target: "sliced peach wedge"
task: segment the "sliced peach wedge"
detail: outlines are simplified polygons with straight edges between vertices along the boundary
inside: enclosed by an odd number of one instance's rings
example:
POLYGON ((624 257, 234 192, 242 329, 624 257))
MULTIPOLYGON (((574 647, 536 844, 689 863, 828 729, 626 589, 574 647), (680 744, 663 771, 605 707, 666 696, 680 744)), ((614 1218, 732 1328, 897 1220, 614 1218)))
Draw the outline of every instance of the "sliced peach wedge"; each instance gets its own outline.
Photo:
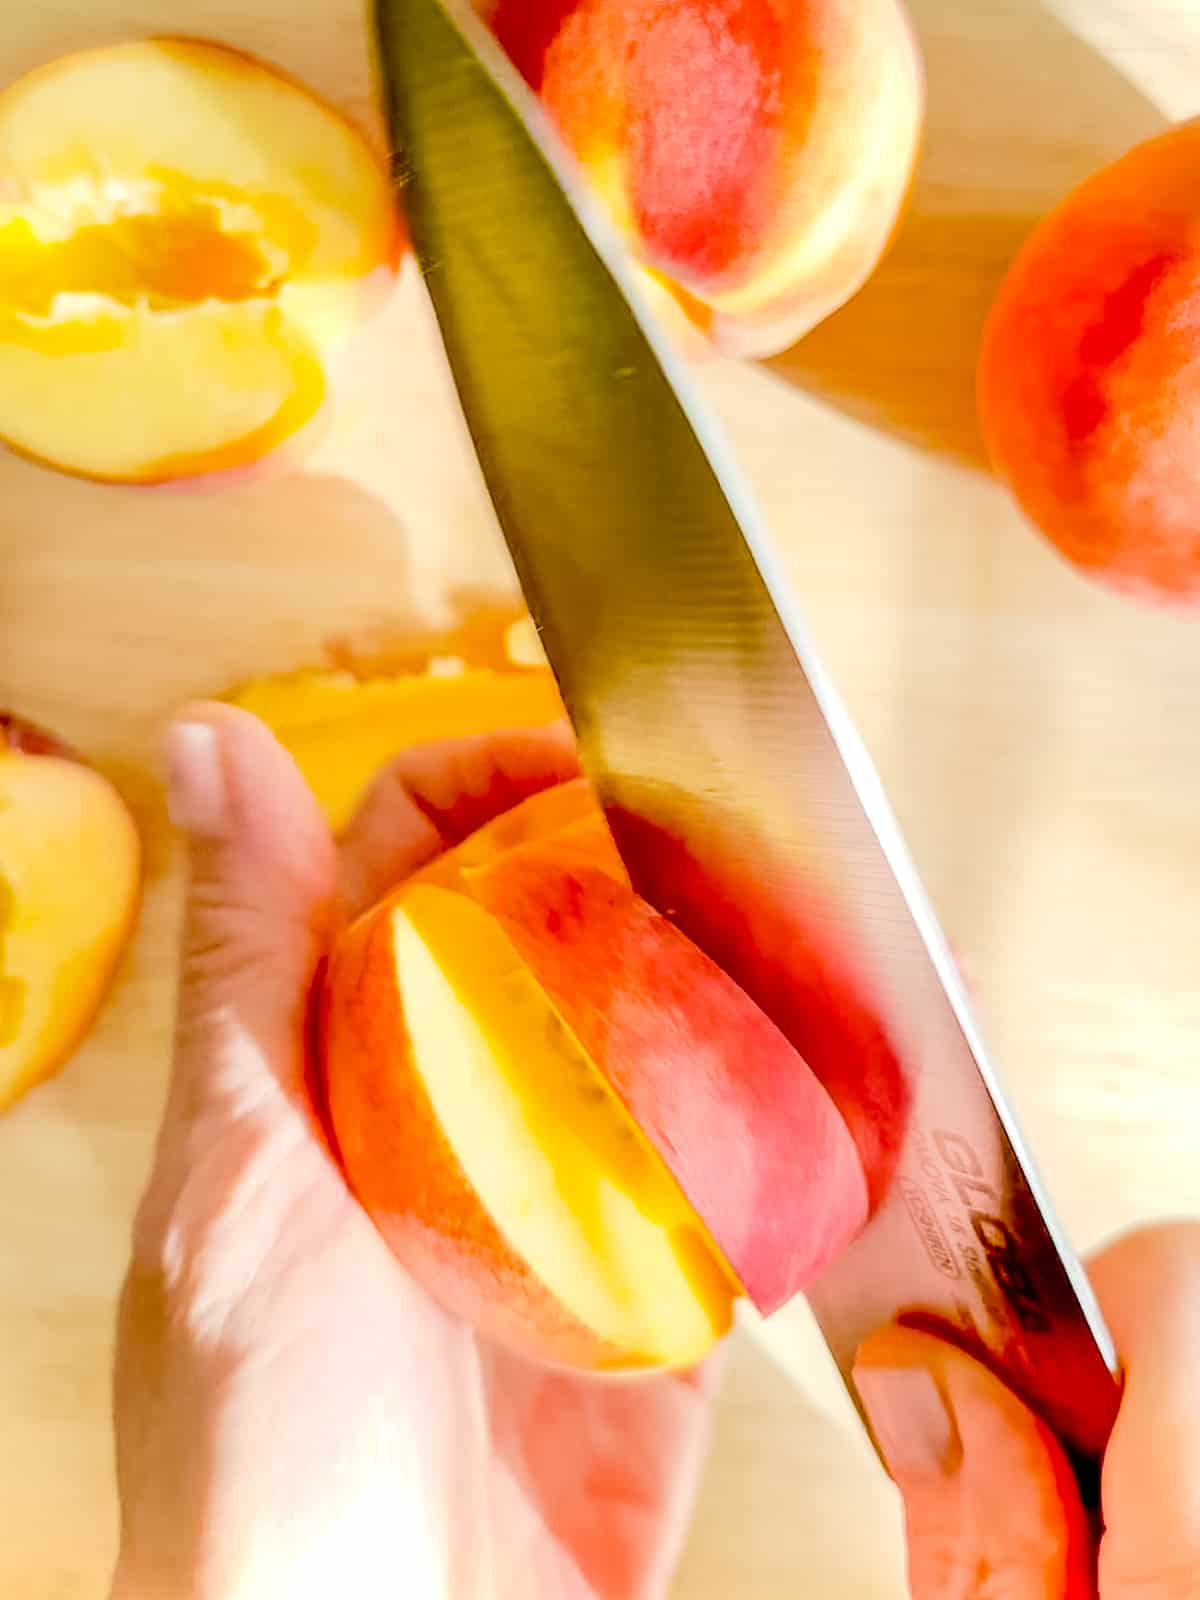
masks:
POLYGON ((87 1031, 104 995, 135 919, 140 887, 140 845, 133 821, 113 785, 58 741, 18 718, 0 714, 0 1110, 59 1067, 87 1031))
POLYGON ((245 467, 300 431, 320 411, 327 388, 326 360, 368 310, 399 259, 403 241, 386 165, 348 120, 278 71, 226 47, 194 40, 146 40, 71 54, 31 72, 0 94, 0 438, 44 463, 95 479, 143 483, 245 467))
POLYGON ((803 1288, 850 1240, 867 1218, 866 1180, 849 1132, 804 1061, 742 991, 677 930, 634 894, 591 790, 580 780, 534 796, 422 870, 350 927, 333 952, 322 1009, 322 1054, 330 1123, 349 1181, 401 1263, 448 1309, 527 1357, 594 1371, 686 1366, 698 1361, 729 1326, 734 1301, 745 1292, 766 1310, 803 1288))
POLYGON ((353 981, 360 998, 332 1014, 335 1071, 329 1098, 341 1152, 359 1192, 401 1260, 444 1304, 525 1355, 600 1369, 694 1362, 727 1330, 735 1289, 684 1196, 554 1011, 497 923, 467 897, 433 885, 416 885, 382 922, 366 926, 343 954, 338 988, 353 981))
POLYGON ((565 713, 548 667, 508 671, 474 667, 456 661, 443 664, 454 669, 358 676, 346 671, 313 670, 249 681, 226 697, 263 720, 295 760, 333 829, 342 830, 382 766, 406 749, 430 741, 542 726, 555 721, 565 713))

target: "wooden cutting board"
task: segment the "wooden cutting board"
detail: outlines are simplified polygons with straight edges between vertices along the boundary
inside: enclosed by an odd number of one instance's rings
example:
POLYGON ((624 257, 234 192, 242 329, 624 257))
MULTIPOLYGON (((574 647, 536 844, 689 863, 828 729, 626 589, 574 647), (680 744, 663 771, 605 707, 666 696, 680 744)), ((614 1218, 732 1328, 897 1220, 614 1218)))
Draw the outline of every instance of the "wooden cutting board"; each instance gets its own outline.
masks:
MULTIPOLYGON (((710 366, 702 377, 769 515, 817 636, 879 765, 932 896, 970 969, 992 1042, 1069 1227, 1084 1248, 1134 1220, 1200 1207, 1193 1146, 1200 1119, 1200 1010, 1195 909, 1200 882, 1200 626, 1145 613, 1082 584, 1047 551, 981 469, 970 394, 975 335, 999 274, 1034 217, 1088 170, 1172 118, 1193 114, 1200 71, 1200 10, 1192 0, 1063 0, 1054 14, 1035 0, 915 0, 930 82, 929 138, 911 215, 888 262, 858 300, 794 351, 763 367, 710 366)), ((514 601, 514 582, 468 452, 412 272, 359 348, 334 429, 302 472, 221 494, 105 490, 0 458, 0 699, 92 751, 125 791, 146 833, 150 876, 138 941, 97 1028, 66 1071, 0 1121, 0 1595, 18 1600, 93 1600, 105 1594, 116 1529, 107 1397, 113 1302, 165 1085, 178 879, 158 786, 157 736, 174 704, 252 674, 319 661, 335 639, 366 655, 514 601)), ((800 1313, 738 1340, 677 1595, 683 1600, 776 1600, 799 1593, 893 1599, 902 1593, 896 1505, 852 1433, 822 1353, 800 1313)), ((75 46, 157 31, 187 31, 226 40, 274 59, 368 122, 374 117, 365 33, 354 0, 37 0, 0 19, 0 80, 75 46)))

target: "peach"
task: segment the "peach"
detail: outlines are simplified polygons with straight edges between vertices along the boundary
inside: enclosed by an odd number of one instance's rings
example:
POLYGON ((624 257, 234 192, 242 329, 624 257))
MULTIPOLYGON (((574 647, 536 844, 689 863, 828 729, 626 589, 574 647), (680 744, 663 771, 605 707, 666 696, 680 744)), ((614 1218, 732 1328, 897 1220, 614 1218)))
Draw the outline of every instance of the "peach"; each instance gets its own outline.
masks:
POLYGON ((140 890, 140 844, 135 826, 118 794, 108 781, 52 736, 10 714, 0 716, 0 1108, 4 1108, 62 1065, 86 1032, 101 1003, 134 922, 140 890))
POLYGON ((534 89, 630 247, 654 299, 729 354, 776 354, 848 300, 873 272, 896 227, 911 185, 924 115, 923 71, 915 36, 899 0, 497 0, 485 14, 500 43, 534 89))
POLYGON ((413 876, 413 882, 431 883, 469 893, 471 880, 464 876, 498 858, 543 838, 552 837, 556 862, 560 865, 587 862, 628 886, 628 877, 607 828, 601 824, 595 798, 586 780, 578 779, 540 791, 480 828, 453 849, 433 859, 413 876))
POLYGON ((808 1285, 858 1232, 867 1214, 867 1181, 848 1128, 814 1074, 771 1021, 721 969, 629 887, 603 820, 595 814, 590 849, 581 849, 586 824, 514 848, 463 873, 470 893, 497 921, 563 1021, 614 1089, 679 1183, 759 1310, 769 1313, 808 1285), (614 865, 608 871, 594 860, 602 839, 609 839, 614 865))
POLYGON ((1200 409, 1200 124, 1190 122, 1140 145, 1075 189, 1033 232, 1013 263, 989 316, 979 359, 978 390, 982 428, 993 462, 1032 522, 1077 569, 1117 590, 1160 603, 1194 606, 1200 599, 1200 462, 1195 449, 1196 417, 1200 409))
POLYGON ((851 1239, 866 1217, 866 1184, 850 1135, 797 1053, 725 975, 633 892, 592 794, 582 780, 533 797, 418 874, 355 923, 334 948, 322 1009, 322 1056, 331 1128, 349 1181, 401 1263, 446 1307, 526 1357, 597 1371, 686 1366, 700 1359, 729 1326, 733 1300, 746 1290, 767 1310, 801 1287, 851 1239))
POLYGON ((379 769, 404 749, 433 740, 545 725, 564 715, 552 674, 545 667, 511 672, 477 668, 455 661, 436 663, 426 672, 357 677, 349 672, 309 671, 253 681, 227 697, 263 720, 293 756, 335 831, 344 828, 379 769))
POLYGON ((866 1173, 872 1211, 889 1196, 914 1102, 909 1076, 893 1042, 869 976, 840 919, 837 903, 810 872, 799 882, 782 867, 764 876, 761 862, 772 860, 771 842, 740 829, 735 843, 727 838, 687 842, 646 817, 613 806, 606 814, 625 862, 652 904, 670 907, 673 919, 776 1025, 816 1075, 846 1123, 866 1173))
POLYGON ((327 360, 371 306, 400 256, 401 236, 387 165, 340 114, 271 67, 220 45, 190 40, 146 40, 71 54, 31 72, 0 94, 0 437, 25 454, 69 472, 108 481, 147 483, 241 467, 259 459, 314 420, 327 393, 327 360))

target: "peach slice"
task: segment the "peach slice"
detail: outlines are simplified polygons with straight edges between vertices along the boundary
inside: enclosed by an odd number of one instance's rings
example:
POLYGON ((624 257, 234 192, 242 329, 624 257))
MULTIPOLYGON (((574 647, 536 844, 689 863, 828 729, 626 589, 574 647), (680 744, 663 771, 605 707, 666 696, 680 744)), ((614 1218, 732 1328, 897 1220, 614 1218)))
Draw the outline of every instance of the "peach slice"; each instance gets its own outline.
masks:
POLYGON ((891 239, 909 192, 924 122, 924 74, 915 34, 898 0, 533 0, 493 0, 482 8, 500 43, 532 86, 627 242, 656 310, 667 310, 692 350, 707 340, 727 354, 762 356, 780 351, 850 298, 871 274, 891 239))
POLYGON ((628 876, 587 781, 581 778, 536 793, 477 830, 464 841, 419 869, 409 882, 433 884, 471 894, 474 869, 487 866, 494 859, 540 839, 553 836, 555 859, 561 865, 593 865, 627 886, 628 876))
POLYGON ((400 228, 386 165, 342 115, 271 67, 217 44, 188 40, 147 40, 71 54, 27 74, 0 95, 0 438, 41 462, 97 479, 142 484, 244 466, 262 457, 317 416, 327 391, 326 360, 368 310, 400 257, 400 228))
POLYGON ((746 1288, 765 1306, 796 1291, 845 1244, 866 1218, 866 1182, 850 1135, 798 1054, 724 974, 632 892, 591 790, 581 781, 534 796, 420 873, 357 921, 334 949, 322 1013, 322 1054, 331 1126, 349 1181, 398 1258, 447 1308, 527 1357, 594 1370, 691 1365, 729 1326, 732 1300, 746 1288))
POLYGON ((330 1114, 350 1179, 399 1258, 444 1304, 526 1355, 600 1369, 692 1364, 727 1330, 735 1289, 677 1186, 555 1013, 497 923, 467 897, 424 883, 415 886, 354 934, 334 973, 327 1036, 330 1114))
MULTIPOLYGON (((805 1061, 750 998, 675 927, 621 881, 586 858, 572 839, 586 823, 566 833, 524 844, 463 873, 471 895, 496 918, 549 1000, 673 1173, 758 1309, 768 1314, 811 1283, 861 1229, 869 1211, 866 1175, 847 1125, 805 1061)), ((608 831, 599 813, 591 827, 608 831)))
POLYGON ((105 993, 136 916, 140 883, 140 844, 135 826, 118 794, 109 782, 51 737, 18 718, 0 716, 0 1108, 4 1108, 63 1063, 87 1031, 105 993))
POLYGON ((348 672, 306 672, 249 683, 228 698, 264 721, 293 756, 335 831, 344 828, 379 769, 404 749, 430 741, 546 725, 565 714, 552 676, 547 668, 508 672, 465 668, 454 662, 455 670, 358 678, 348 672))

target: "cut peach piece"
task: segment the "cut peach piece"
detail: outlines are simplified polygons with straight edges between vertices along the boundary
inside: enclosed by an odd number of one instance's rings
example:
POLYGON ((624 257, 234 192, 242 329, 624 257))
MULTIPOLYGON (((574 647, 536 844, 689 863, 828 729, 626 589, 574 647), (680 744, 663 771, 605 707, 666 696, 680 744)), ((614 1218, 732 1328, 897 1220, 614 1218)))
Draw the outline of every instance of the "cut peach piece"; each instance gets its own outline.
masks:
POLYGON ((888 1199, 911 1115, 913 1092, 909 1074, 886 1025, 873 984, 843 926, 836 905, 812 876, 800 881, 781 872, 762 874, 762 862, 771 858, 772 844, 740 829, 736 840, 711 836, 689 842, 648 818, 616 807, 605 814, 624 859, 650 903, 670 907, 672 918, 781 1030, 829 1094, 855 1142, 865 1172, 872 1212, 888 1199))
POLYGON ((599 868, 623 883, 629 883, 625 868, 589 784, 582 778, 541 790, 476 831, 455 848, 440 855, 418 871, 409 882, 431 883, 470 894, 471 870, 525 844, 553 836, 556 863, 562 866, 586 864, 599 868))
POLYGON ((473 897, 496 918, 549 1000, 668 1166, 759 1310, 768 1314, 811 1283, 859 1232, 868 1214, 867 1181, 854 1141, 828 1095, 799 1054, 750 998, 671 923, 612 875, 586 862, 560 861, 558 841, 553 837, 521 846, 463 874, 473 897))
POLYGON ((1118 591, 1160 603, 1193 607, 1200 603, 1200 459, 1195 446, 1200 397, 1200 123, 1190 122, 1142 144, 1080 186, 1036 228, 1014 261, 989 316, 980 357, 978 385, 981 422, 992 460, 1032 522, 1077 569, 1118 591))
POLYGON ((914 171, 924 113, 923 71, 913 29, 897 0, 499 0, 484 11, 501 44, 535 90, 640 264, 656 310, 669 300, 675 315, 729 354, 765 356, 792 343, 854 294, 874 269, 896 229, 914 171))
POLYGON ((335 831, 345 827, 380 768, 405 749, 435 740, 543 726, 563 716, 563 707, 549 670, 502 672, 466 669, 450 673, 408 674, 361 679, 347 672, 318 672, 254 681, 228 698, 264 721, 291 753, 335 831))
POLYGON ((445 1306, 527 1356, 594 1369, 687 1365, 700 1359, 728 1327, 735 1288, 675 1183, 562 1022, 494 919, 463 895, 427 883, 412 886, 356 927, 334 960, 324 1023, 330 1117, 349 1178, 399 1259, 445 1306))
POLYGON ((98 479, 140 484, 241 467, 261 458, 316 417, 327 392, 327 359, 367 311, 400 257, 401 235, 387 167, 343 116, 272 68, 218 44, 164 39, 99 48, 61 58, 15 82, 0 97, 0 438, 44 463, 98 479))
POLYGON ((418 874, 354 925, 334 950, 323 1010, 323 1057, 330 1121, 349 1180, 401 1262, 449 1309, 527 1356, 595 1369, 694 1363, 728 1324, 731 1299, 745 1289, 766 1310, 805 1286, 849 1241, 867 1217, 867 1183, 850 1134, 802 1059, 752 1002, 690 942, 632 892, 606 822, 584 780, 534 795, 418 874))
POLYGON ((134 921, 139 895, 141 847, 133 821, 113 786, 49 735, 14 717, 0 717, 0 1109, 60 1067, 84 1035, 101 1002, 134 921))

